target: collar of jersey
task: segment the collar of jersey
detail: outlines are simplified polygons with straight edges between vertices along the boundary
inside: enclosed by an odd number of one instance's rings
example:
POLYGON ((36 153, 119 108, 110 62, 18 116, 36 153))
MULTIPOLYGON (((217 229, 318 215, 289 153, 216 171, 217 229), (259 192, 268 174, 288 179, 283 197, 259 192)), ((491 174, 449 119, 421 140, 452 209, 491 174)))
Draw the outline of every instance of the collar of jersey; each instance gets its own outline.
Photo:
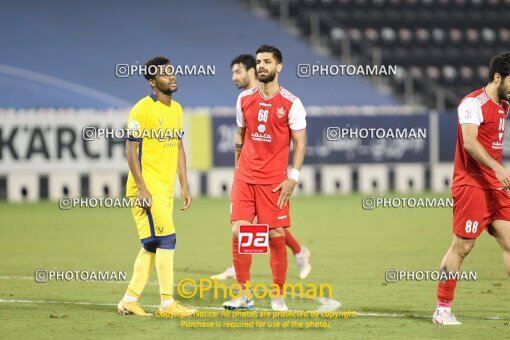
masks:
POLYGON ((266 100, 266 101, 271 99, 275 97, 280 91, 282 87, 280 85, 278 89, 278 90, 274 95, 269 98, 265 98, 263 94, 261 93, 260 88, 257 87, 257 90, 260 96, 265 100, 266 100))
POLYGON ((500 101, 502 102, 498 104, 498 103, 491 99, 487 92, 486 91, 485 87, 481 88, 483 89, 483 91, 487 96, 491 102, 492 102, 496 105, 500 106, 501 108, 503 105, 503 100, 500 101))
MULTIPOLYGON (((153 93, 152 92, 149 96, 155 103, 159 102, 159 103, 167 108, 171 108, 168 106, 167 106, 164 104, 160 102, 159 101, 155 94, 153 93)), ((172 100, 173 102, 173 99, 172 100)))

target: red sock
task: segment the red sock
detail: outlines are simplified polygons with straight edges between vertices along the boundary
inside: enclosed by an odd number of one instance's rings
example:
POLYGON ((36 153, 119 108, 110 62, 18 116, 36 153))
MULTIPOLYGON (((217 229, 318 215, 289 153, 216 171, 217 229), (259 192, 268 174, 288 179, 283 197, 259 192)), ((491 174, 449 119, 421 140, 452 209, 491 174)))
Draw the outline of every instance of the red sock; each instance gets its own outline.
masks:
POLYGON ((270 249, 270 264, 272 272, 273 278, 273 283, 280 287, 280 293, 284 292, 283 291, 283 286, 285 282, 286 278, 287 268, 287 253, 285 241, 285 236, 280 236, 276 237, 270 237, 269 241, 270 249))
POLYGON ((284 229, 285 233, 285 237, 286 245, 291 248, 292 252, 295 254, 297 254, 301 252, 301 247, 300 245, 287 228, 284 229))
POLYGON ((243 285, 250 280, 250 270, 252 259, 252 254, 238 254, 238 239, 234 237, 232 239, 232 250, 233 262, 235 269, 236 273, 236 277, 239 284, 243 285))
POLYGON ((454 297, 454 293, 457 281, 458 280, 447 280, 444 282, 440 281, 438 284, 437 295, 437 300, 438 306, 443 307, 451 307, 452 302, 454 297))

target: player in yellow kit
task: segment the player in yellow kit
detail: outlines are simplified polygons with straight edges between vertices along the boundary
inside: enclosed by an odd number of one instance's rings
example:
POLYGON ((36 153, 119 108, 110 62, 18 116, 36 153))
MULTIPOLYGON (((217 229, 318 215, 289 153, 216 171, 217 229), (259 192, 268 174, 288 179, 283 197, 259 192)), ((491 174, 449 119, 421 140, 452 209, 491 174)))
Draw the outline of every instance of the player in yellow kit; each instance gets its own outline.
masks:
POLYGON ((172 95, 177 89, 177 83, 168 59, 164 57, 156 57, 145 63, 145 77, 152 89, 152 94, 140 100, 131 110, 128 125, 129 136, 126 145, 126 156, 130 170, 126 186, 126 196, 134 199, 138 198, 142 205, 131 208, 136 223, 142 247, 136 259, 132 278, 124 296, 118 305, 118 314, 150 315, 138 305, 138 300, 149 278, 153 266, 156 267, 161 297, 161 303, 156 315, 162 317, 177 317, 194 315, 195 310, 183 306, 173 299, 173 257, 176 241, 173 219, 173 198, 175 177, 178 173, 181 189, 181 194, 184 204, 182 210, 187 209, 192 203, 188 188, 186 170, 186 158, 182 142, 183 130, 183 115, 181 105, 172 99, 172 95))

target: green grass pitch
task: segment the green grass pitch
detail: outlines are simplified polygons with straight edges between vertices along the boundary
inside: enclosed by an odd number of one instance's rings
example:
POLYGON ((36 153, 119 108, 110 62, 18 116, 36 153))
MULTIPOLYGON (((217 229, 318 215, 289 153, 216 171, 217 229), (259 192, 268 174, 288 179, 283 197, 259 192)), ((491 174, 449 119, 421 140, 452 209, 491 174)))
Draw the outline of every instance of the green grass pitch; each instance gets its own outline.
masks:
MULTIPOLYGON (((438 327, 431 324, 430 317, 434 311, 436 283, 430 281, 385 283, 384 277, 386 269, 413 270, 436 270, 451 240, 451 208, 404 208, 361 210, 361 195, 332 197, 293 197, 291 212, 295 237, 312 251, 313 273, 302 283, 330 283, 333 287, 333 297, 342 303, 341 311, 355 311, 361 314, 357 318, 332 320, 328 329, 197 329, 183 329, 180 320, 117 316, 115 305, 124 293, 128 282, 105 282, 55 281, 37 284, 33 278, 36 269, 127 271, 129 281, 134 260, 140 247, 129 209, 94 209, 78 208, 62 212, 54 202, 27 204, 0 203, 0 326, 2 338, 139 338, 162 339, 174 336, 200 338, 241 338, 246 339, 275 336, 281 339, 310 338, 318 339, 355 338, 507 338, 510 333, 510 282, 504 271, 499 245, 485 232, 465 262, 462 270, 477 271, 477 281, 458 282, 454 311, 463 325, 456 327, 438 327)), ((230 263, 230 227, 228 221, 229 206, 227 199, 196 198, 188 211, 177 210, 181 203, 177 201, 174 215, 177 231, 177 245, 175 257, 175 281, 186 277, 199 279, 224 270, 230 263)), ((252 268, 252 281, 270 284, 268 255, 256 255, 252 268)), ((154 271, 141 299, 142 306, 153 312, 159 301, 156 275, 154 271)), ((223 300, 207 295, 202 299, 180 299, 184 304, 205 308, 220 307, 223 300)), ((297 298, 286 300, 291 310, 313 310, 319 306, 316 301, 297 298)), ((294 257, 289 249, 288 282, 300 282, 294 257)), ((256 307, 269 309, 269 300, 256 302, 256 307)))

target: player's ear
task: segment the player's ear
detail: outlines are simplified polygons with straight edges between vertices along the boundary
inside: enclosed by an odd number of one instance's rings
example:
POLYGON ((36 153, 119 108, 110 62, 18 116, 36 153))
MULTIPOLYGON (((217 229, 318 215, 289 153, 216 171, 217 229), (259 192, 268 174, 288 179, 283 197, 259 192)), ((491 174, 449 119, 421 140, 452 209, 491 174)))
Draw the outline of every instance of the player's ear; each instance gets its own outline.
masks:
POLYGON ((281 72, 282 68, 283 68, 283 64, 282 63, 278 63, 276 69, 278 73, 281 72))
POLYGON ((493 80, 495 84, 499 84, 501 81, 501 75, 499 73, 495 73, 494 76, 493 80))

